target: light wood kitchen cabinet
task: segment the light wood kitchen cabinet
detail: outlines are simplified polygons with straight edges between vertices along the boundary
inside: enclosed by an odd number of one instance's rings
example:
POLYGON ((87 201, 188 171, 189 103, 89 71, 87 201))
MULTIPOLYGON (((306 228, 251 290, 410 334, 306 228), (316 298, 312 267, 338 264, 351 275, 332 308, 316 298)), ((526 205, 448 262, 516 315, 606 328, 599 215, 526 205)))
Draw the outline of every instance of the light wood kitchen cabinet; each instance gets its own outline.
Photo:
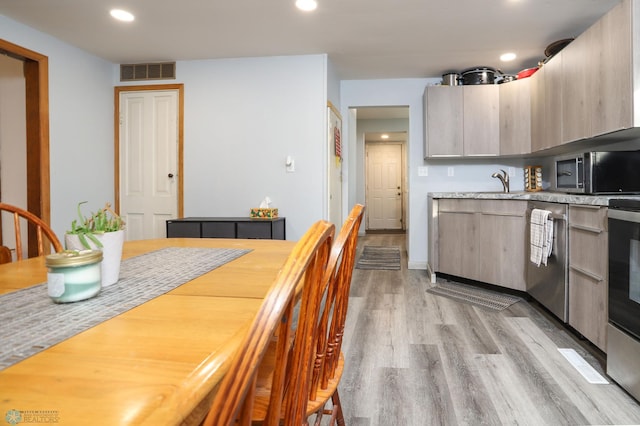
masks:
POLYGON ((526 229, 525 214, 528 202, 515 200, 440 199, 438 214, 438 272, 519 290, 526 291, 525 276, 525 234, 526 229))
POLYGON ((569 325, 602 350, 606 352, 606 334, 608 318, 608 250, 607 207, 601 206, 577 205, 569 205, 569 325))
POLYGON ((466 156, 495 156, 499 154, 500 146, 500 141, 499 130, 500 126, 499 119, 499 86, 492 84, 474 85, 463 86, 463 154, 466 156))
POLYGON ((425 90, 423 99, 424 103, 425 123, 425 157, 454 156, 463 156, 463 93, 462 86, 428 86, 425 90))
POLYGON ((562 95, 561 91, 562 83, 562 51, 552 58, 530 77, 531 93, 531 151, 535 152, 559 146, 562 140, 562 95))
POLYGON ((517 80, 499 85, 499 117, 500 127, 499 131, 500 147, 500 155, 516 155, 527 154, 531 152, 531 107, 530 78, 517 80))
POLYGON ((455 86, 428 86, 425 90, 424 96, 425 126, 425 158, 465 156, 495 156, 499 154, 499 96, 498 85, 485 85, 455 86))
POLYGON ((562 136, 562 142, 565 143, 584 139, 591 136, 590 103, 590 96, 587 90, 588 79, 586 70, 590 67, 590 51, 592 44, 592 38, 596 32, 593 26, 578 37, 562 51, 562 115, 563 119, 562 136))
POLYGON ((588 83, 587 90, 593 97, 590 102, 591 135, 595 136, 632 127, 639 124, 634 122, 634 87, 639 87, 634 80, 640 79, 634 72, 633 56, 632 41, 639 42, 638 36, 640 23, 640 4, 636 1, 624 0, 605 15, 591 28, 589 65, 582 71, 588 75, 588 83))
POLYGON ((539 151, 545 148, 545 105, 544 66, 528 78, 530 82, 530 91, 531 113, 530 117, 531 135, 531 151, 534 152, 539 151))
POLYGON ((527 229, 526 218, 527 202, 515 200, 479 200, 480 211, 477 227, 479 236, 478 247, 479 280, 485 282, 521 291, 526 291, 525 234, 527 229))
POLYGON ((478 266, 476 226, 476 200, 464 199, 440 199, 438 205, 439 209, 438 214, 438 272, 474 279, 478 276, 478 266))
POLYGON ((563 98, 562 95, 562 74, 563 50, 554 56, 543 66, 544 88, 545 93, 544 98, 544 130, 543 134, 544 140, 543 144, 545 148, 550 148, 558 146, 562 144, 562 128, 563 124, 562 109, 563 98))

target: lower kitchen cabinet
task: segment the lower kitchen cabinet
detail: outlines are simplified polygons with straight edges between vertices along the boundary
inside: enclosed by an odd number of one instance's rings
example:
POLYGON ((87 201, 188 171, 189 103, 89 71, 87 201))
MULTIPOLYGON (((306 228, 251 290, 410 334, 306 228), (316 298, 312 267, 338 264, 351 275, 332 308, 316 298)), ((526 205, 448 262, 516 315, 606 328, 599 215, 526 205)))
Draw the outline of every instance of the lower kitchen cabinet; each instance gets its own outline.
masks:
POLYGON ((526 221, 527 202, 510 200, 481 200, 480 213, 478 219, 479 241, 479 281, 490 283, 526 292, 525 234, 527 230, 526 221))
POLYGON ((527 201, 507 200, 440 199, 438 205, 438 272, 449 274, 522 291, 526 291, 525 246, 526 216, 527 201))
POLYGON ((281 217, 272 219, 256 219, 240 217, 192 217, 188 218, 167 220, 166 224, 167 238, 229 238, 252 239, 265 239, 286 240, 285 228, 285 218, 281 217))
POLYGON ((607 207, 601 206, 577 205, 569 205, 569 325, 602 350, 606 352, 606 334, 608 318, 608 246, 607 207))
POLYGON ((478 266, 476 226, 476 200, 441 199, 439 203, 438 220, 438 262, 438 272, 474 279, 478 276, 478 266))

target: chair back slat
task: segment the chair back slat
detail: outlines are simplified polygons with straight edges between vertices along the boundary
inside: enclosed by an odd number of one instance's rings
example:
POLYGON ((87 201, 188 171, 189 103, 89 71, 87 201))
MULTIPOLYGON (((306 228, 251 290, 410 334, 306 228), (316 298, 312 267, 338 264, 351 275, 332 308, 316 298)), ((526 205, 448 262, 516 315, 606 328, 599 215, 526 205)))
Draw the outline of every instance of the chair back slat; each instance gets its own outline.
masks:
POLYGON ((21 224, 22 220, 26 221, 30 228, 35 230, 35 237, 37 241, 37 255, 40 256, 49 252, 49 247, 45 245, 45 236, 56 253, 64 250, 60 241, 48 224, 39 217, 28 211, 6 203, 0 203, 0 213, 4 211, 11 213, 13 221, 15 236, 15 242, 16 260, 23 260, 23 245, 21 229, 21 224))
POLYGON ((300 342, 308 342, 313 337, 300 330, 311 330, 304 324, 300 324, 295 333, 295 342, 291 346, 289 334, 292 326, 293 308, 296 301, 297 289, 302 288, 302 296, 303 310, 309 314, 314 301, 305 300, 305 297, 314 296, 318 290, 312 289, 320 284, 325 270, 334 234, 334 225, 324 221, 317 221, 297 243, 267 294, 228 370, 219 387, 204 425, 211 426, 246 425, 250 424, 258 368, 271 342, 277 337, 276 361, 272 382, 269 408, 271 412, 264 421, 263 426, 274 426, 280 424, 281 409, 286 411, 284 425, 301 425, 304 421, 307 400, 305 396, 301 401, 294 397, 295 392, 308 384, 296 363, 297 355, 288 353, 300 342))

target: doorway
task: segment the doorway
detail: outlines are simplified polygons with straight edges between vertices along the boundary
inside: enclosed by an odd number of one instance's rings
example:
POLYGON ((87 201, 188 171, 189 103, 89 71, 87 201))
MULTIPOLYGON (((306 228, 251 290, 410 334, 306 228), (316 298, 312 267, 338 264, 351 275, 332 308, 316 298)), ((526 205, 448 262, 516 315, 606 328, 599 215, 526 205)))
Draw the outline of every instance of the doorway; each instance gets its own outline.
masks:
POLYGON ((350 120, 355 119, 355 131, 357 159, 355 164, 357 172, 357 181, 355 185, 356 195, 355 199, 366 204, 364 227, 366 232, 405 232, 407 227, 406 221, 408 197, 407 170, 407 146, 409 126, 409 106, 369 106, 367 107, 351 107, 355 112, 350 120), (375 160, 379 165, 372 164, 373 158, 367 156, 372 146, 379 158, 375 160), (372 190, 383 191, 383 186, 388 193, 383 196, 382 192, 372 194, 372 190))
MULTIPOLYGON (((25 94, 24 102, 25 106, 26 128, 25 138, 26 144, 26 205, 20 206, 40 217, 44 222, 50 225, 50 171, 49 142, 48 57, 1 39, 0 40, 0 53, 23 62, 25 94)), ((29 227, 28 234, 28 257, 37 256, 37 239, 34 227, 29 227)))
POLYGON ((166 237, 166 220, 183 217, 183 84, 161 85, 116 87, 115 101, 116 143, 115 149, 116 167, 116 207, 126 223, 126 240, 134 240, 166 237))

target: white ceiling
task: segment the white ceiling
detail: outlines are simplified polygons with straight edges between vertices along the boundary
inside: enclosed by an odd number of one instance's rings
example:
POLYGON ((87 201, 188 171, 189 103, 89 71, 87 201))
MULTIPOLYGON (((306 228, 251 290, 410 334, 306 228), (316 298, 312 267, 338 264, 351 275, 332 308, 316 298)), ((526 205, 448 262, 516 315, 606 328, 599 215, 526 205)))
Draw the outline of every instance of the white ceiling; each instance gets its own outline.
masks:
POLYGON ((180 0, 116 0, 98 1, 76 0, 0 0, 0 14, 56 37, 114 63, 119 63, 327 53, 341 79, 415 78, 438 77, 445 73, 480 66, 490 66, 510 74, 534 66, 543 58, 546 46, 559 39, 576 37, 620 0, 318 0, 319 6, 315 12, 303 13, 294 8, 294 0, 230 0, 226 1, 180 0), (125 8, 137 16, 133 23, 117 23, 107 13, 114 7, 125 8), (518 59, 510 64, 500 64, 498 56, 507 51, 518 53, 518 59))

